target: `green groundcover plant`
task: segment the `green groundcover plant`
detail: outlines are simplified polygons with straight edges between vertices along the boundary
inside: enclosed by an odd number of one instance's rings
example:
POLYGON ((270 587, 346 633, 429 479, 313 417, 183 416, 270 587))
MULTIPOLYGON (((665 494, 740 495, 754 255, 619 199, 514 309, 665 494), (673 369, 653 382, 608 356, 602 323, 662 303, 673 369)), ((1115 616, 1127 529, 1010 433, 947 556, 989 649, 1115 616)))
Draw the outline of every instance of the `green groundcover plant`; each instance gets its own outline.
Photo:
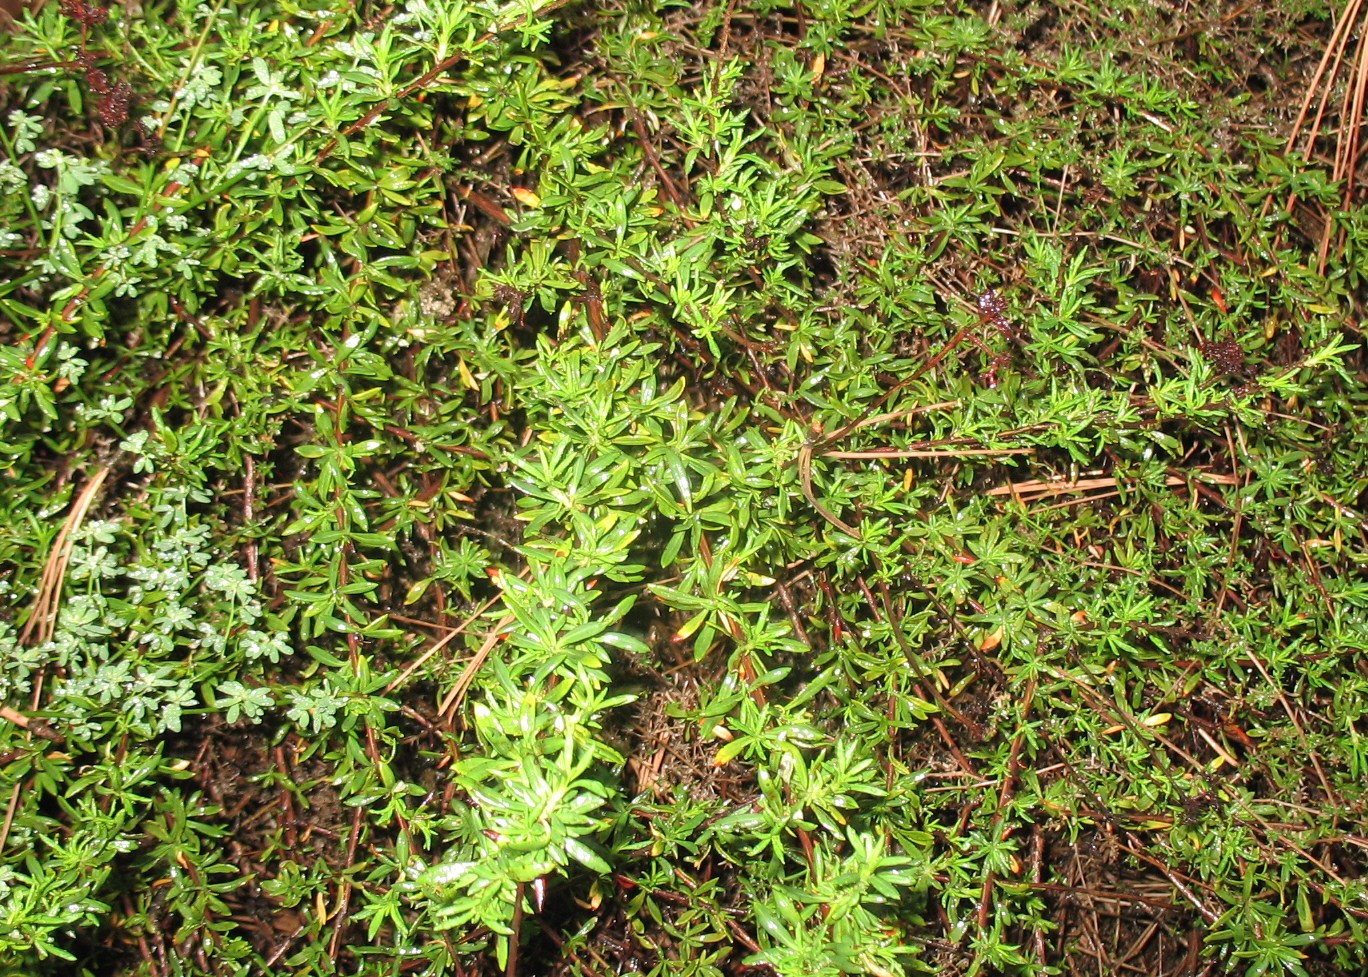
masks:
POLYGON ((810 3, 294 2, 100 4, 63 0, 27 10, 4 38, 0 104, 0 963, 15 972, 106 974, 732 974, 1359 973, 1368 936, 1368 617, 1362 215, 1319 159, 1284 152, 1294 105, 1332 28, 1327 4, 819 2, 810 3))

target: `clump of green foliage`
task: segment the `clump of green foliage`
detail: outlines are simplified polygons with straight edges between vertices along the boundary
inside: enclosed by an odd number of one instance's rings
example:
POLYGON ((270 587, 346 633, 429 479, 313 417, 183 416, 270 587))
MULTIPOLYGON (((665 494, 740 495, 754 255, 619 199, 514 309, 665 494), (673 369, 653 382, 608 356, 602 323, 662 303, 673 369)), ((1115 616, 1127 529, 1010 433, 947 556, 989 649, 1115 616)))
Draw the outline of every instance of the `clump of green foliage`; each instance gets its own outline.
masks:
POLYGON ((1337 256, 1318 272, 1319 214, 1341 194, 1318 166, 1287 159, 1268 127, 1303 75, 1260 52, 1301 49, 1320 9, 1239 7, 1240 31, 1186 33, 1155 6, 949 3, 622 5, 268 2, 110 7, 66 0, 31 11, 4 41, 0 292, 0 556, 6 612, 0 616, 0 960, 29 972, 259 973, 730 973, 761 966, 781 975, 1066 972, 1080 959, 1164 968, 1194 952, 1232 973, 1339 973, 1365 965, 1366 547, 1360 213, 1333 213, 1337 256))

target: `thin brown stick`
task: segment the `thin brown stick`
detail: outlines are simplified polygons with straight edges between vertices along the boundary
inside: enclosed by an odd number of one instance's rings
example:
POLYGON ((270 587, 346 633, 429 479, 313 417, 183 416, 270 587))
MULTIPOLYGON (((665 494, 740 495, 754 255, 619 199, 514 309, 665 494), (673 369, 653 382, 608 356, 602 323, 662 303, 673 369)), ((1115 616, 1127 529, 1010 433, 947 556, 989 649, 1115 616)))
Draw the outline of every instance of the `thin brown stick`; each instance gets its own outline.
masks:
POLYGON ((878 449, 867 451, 829 451, 821 453, 823 457, 838 459, 875 460, 879 459, 989 457, 1035 454, 1035 448, 1022 448, 1020 449, 978 449, 910 450, 878 449))
POLYGON ((46 562, 39 589, 27 622, 19 637, 20 643, 24 645, 41 644, 51 639, 55 628, 61 593, 74 542, 74 534, 79 528, 93 503, 95 497, 110 471, 108 467, 99 468, 78 495, 68 516, 54 541, 46 562))
POLYGON ((821 504, 816 498, 812 483, 812 461, 813 445, 805 444, 800 447, 798 455, 798 468, 800 487, 805 497, 814 510, 828 522, 849 536, 857 540, 863 539, 859 532, 821 504))
MULTIPOLYGON (((74 542, 73 536, 82 523, 109 471, 109 467, 101 467, 78 495, 72 509, 53 542, 29 618, 19 638, 21 645, 41 644, 51 639, 55 626, 61 591, 74 542)), ((17 812, 22 783, 16 783, 11 794, 3 823, 0 827, 0 851, 5 846, 17 812)), ((30 728, 30 719, 8 709, 4 717, 26 729, 30 728)), ((37 710, 41 694, 41 672, 38 681, 34 683, 32 707, 37 710)))
POLYGON ((23 782, 16 782, 10 796, 3 825, 0 825, 0 850, 4 849, 17 811, 19 795, 23 786, 23 782))
MULTIPOLYGON (((1028 502, 1055 495, 1076 494, 1088 494, 1100 489, 1113 489, 1118 484, 1115 475, 1064 481, 1034 480, 1012 483, 987 490, 984 494, 990 497, 1011 496, 1019 501, 1028 502)), ((1205 482, 1222 485, 1238 485, 1238 479, 1233 476, 1207 472, 1194 472, 1193 476, 1205 482)), ((1164 485, 1170 487, 1185 484, 1190 480, 1190 476, 1166 476, 1164 485)), ((1120 494, 1118 490, 1106 494, 1111 495, 1120 494)))
POLYGON ((1125 851, 1159 871, 1182 896, 1187 899, 1207 922, 1213 925, 1218 922, 1220 915, 1205 904, 1188 884, 1192 880, 1185 880, 1181 878, 1163 862, 1147 854, 1139 843, 1128 833, 1127 839, 1129 843, 1123 846, 1125 851))
POLYGON ((1258 671, 1274 694, 1284 712, 1288 717, 1311 763, 1327 799, 1336 806, 1342 806, 1342 802, 1330 784, 1316 752, 1309 742, 1304 729, 1281 687, 1276 683, 1263 662, 1252 649, 1246 649, 1246 655, 1258 671))
MULTIPOLYGON (((244 458, 243 525, 250 528, 255 519, 255 500, 256 488, 255 465, 252 454, 246 454, 244 458)), ((248 576, 253 584, 260 584, 259 553, 257 539, 249 538, 245 545, 245 558, 248 576)))
POLYGON ((31 721, 29 717, 7 706, 0 705, 0 719, 5 719, 26 730, 30 728, 31 721))
POLYGON ((1346 201, 1353 192, 1361 147, 1361 121, 1364 117, 1366 92, 1368 94, 1368 46, 1359 41, 1353 67, 1353 83, 1346 95, 1349 100, 1349 111, 1342 121, 1338 155, 1341 165, 1337 170, 1338 176, 1346 180, 1345 195, 1346 201))
MULTIPOLYGON (((329 946, 329 955, 333 961, 337 959, 344 933, 350 918, 349 908, 354 884, 349 876, 344 876, 339 889, 338 900, 333 912, 333 928, 329 946)), ((354 865, 360 836, 364 807, 358 806, 354 811, 347 845, 346 864, 349 868, 354 865)))
POLYGON ((440 704, 438 711, 439 716, 450 716, 460 706, 481 667, 493 649, 506 633, 505 629, 511 625, 515 619, 512 615, 507 615, 494 625, 488 634, 484 642, 462 672, 455 685, 440 704))
POLYGON ((1328 90, 1322 92, 1317 112, 1308 130, 1302 129, 1327 73, 1331 81, 1337 74, 1342 60, 1349 27, 1355 20, 1362 0, 1348 0, 1309 85, 1299 113, 1293 124, 1286 149, 1288 153, 1294 153, 1297 141, 1305 131, 1306 143, 1302 158, 1309 160, 1313 153, 1315 141, 1319 134, 1329 94, 1328 90))
POLYGON ((407 683, 414 673, 455 638, 466 631, 498 598, 494 597, 487 600, 472 614, 456 627, 451 629, 440 639, 430 647, 384 688, 382 694, 387 696, 396 689, 407 683))
MULTIPOLYGON (((1291 129, 1286 148, 1288 154, 1294 153, 1299 140, 1304 140, 1301 157, 1308 162, 1313 158, 1332 92, 1335 88, 1350 40, 1362 22, 1362 0, 1347 0, 1309 85, 1299 113, 1291 129), (1307 120, 1314 103, 1316 110, 1309 124, 1307 120)), ((1343 206, 1348 207, 1355 188, 1355 180, 1361 149, 1361 128, 1368 101, 1368 47, 1360 39, 1349 69, 1349 77, 1340 106, 1340 116, 1331 179, 1344 181, 1343 206)), ((1335 236, 1333 217, 1327 216, 1318 251, 1318 268, 1323 272, 1328 261, 1332 240, 1335 236)), ((1296 205, 1297 196, 1293 194, 1288 204, 1289 210, 1296 205)))
POLYGON ((517 977, 518 969, 520 941, 520 934, 522 927, 525 884, 519 880, 516 884, 513 905, 513 916, 510 927, 512 932, 508 939, 508 951, 505 969, 505 977, 517 977))

